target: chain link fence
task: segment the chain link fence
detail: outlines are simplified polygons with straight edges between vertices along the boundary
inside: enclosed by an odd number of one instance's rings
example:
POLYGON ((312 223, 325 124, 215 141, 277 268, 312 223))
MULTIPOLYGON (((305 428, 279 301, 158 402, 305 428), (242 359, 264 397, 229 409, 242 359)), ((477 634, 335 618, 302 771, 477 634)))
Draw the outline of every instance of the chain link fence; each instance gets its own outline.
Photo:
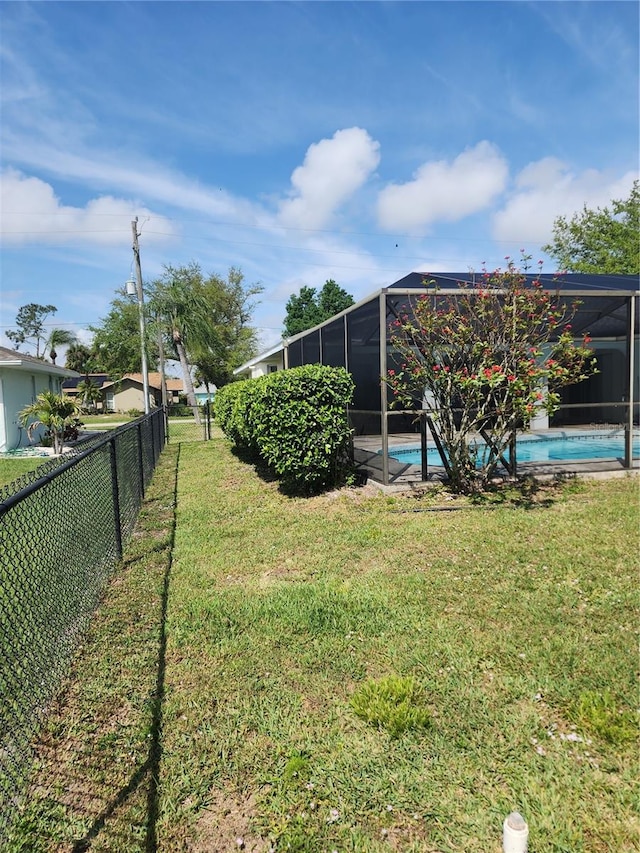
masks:
POLYGON ((132 533, 142 501, 166 439, 165 413, 161 409, 77 446, 73 451, 21 476, 17 481, 0 489, 0 843, 23 791, 31 760, 31 744, 47 707, 65 675, 77 644, 88 624, 106 582, 122 553, 123 545, 132 533))
POLYGON ((198 407, 197 419, 194 412, 180 418, 173 415, 171 409, 168 410, 167 429, 167 439, 168 443, 201 441, 211 439, 211 409, 209 401, 198 407))

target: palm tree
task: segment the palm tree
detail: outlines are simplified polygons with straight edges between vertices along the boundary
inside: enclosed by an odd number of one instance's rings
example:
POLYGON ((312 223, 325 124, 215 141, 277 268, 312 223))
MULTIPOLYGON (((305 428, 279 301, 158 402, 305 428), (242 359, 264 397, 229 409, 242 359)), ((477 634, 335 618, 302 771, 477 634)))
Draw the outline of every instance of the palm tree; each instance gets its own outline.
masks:
POLYGON ((67 330, 59 328, 53 328, 49 334, 48 338, 45 345, 45 352, 49 350, 49 355, 54 366, 58 354, 56 350, 57 347, 70 345, 76 343, 77 339, 74 333, 67 330))
POLYGON ((201 423, 187 356, 187 346, 193 353, 206 341, 209 329, 208 320, 208 305, 202 293, 202 274, 198 265, 193 263, 188 266, 176 268, 165 266, 165 272, 161 278, 153 282, 149 307, 151 312, 165 330, 180 362, 185 390, 188 403, 192 408, 196 422, 201 423))
POLYGON ((94 354, 91 348, 77 341, 70 344, 67 350, 65 358, 65 366, 69 369, 73 370, 77 372, 86 374, 93 371, 94 354))
POLYGON ((90 408, 90 409, 95 412, 96 404, 102 397, 102 393, 99 385, 87 376, 77 385, 78 398, 82 400, 82 406, 86 409, 90 408))
POLYGON ((61 454, 64 448, 64 438, 67 427, 71 426, 78 415, 79 410, 74 400, 64 395, 58 395, 50 391, 44 391, 36 397, 35 401, 21 410, 18 415, 22 425, 27 427, 27 433, 30 439, 34 431, 43 425, 48 429, 53 443, 54 453, 61 454))

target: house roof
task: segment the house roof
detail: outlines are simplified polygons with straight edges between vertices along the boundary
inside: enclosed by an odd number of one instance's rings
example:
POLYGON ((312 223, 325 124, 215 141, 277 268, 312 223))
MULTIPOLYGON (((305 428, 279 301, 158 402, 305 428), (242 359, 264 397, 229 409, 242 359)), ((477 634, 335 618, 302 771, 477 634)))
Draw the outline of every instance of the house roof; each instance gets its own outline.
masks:
POLYGON ((66 391, 75 391, 80 383, 84 382, 86 378, 87 378, 100 388, 105 384, 111 382, 109 374, 103 373, 90 373, 88 374, 79 374, 71 378, 67 379, 63 382, 63 389, 66 391))
POLYGON ((38 372, 59 377, 76 377, 80 375, 77 372, 61 366, 55 365, 42 359, 4 347, 0 347, 0 367, 9 367, 32 372, 38 372))
POLYGON ((267 350, 257 355, 240 366, 233 371, 234 375, 239 375, 244 372, 246 372, 259 363, 264 362, 279 355, 283 351, 285 344, 282 340, 268 350, 267 350))
MULTIPOLYGON (((103 386, 105 388, 123 381, 127 379, 142 386, 143 384, 143 378, 142 373, 127 373, 116 381, 105 382, 103 386)), ((183 382, 181 379, 166 377, 166 386, 168 391, 182 392, 183 388, 183 382)), ((149 386, 157 390, 161 390, 161 374, 158 372, 148 372, 148 378, 149 386)))

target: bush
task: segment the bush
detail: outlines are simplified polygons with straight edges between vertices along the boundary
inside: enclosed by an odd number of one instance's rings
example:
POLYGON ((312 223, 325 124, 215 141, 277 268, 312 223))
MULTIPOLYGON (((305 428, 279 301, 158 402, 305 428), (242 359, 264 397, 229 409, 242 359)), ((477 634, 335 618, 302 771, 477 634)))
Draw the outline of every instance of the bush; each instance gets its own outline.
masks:
POLYGON ((78 418, 75 418, 65 426, 64 435, 64 441, 75 441, 79 438, 80 432, 85 423, 78 418))
POLYGON ((212 409, 214 420, 226 435, 238 449, 260 453, 250 430, 250 412, 254 401, 260 397, 262 387, 268 378, 262 377, 257 379, 240 381, 228 385, 219 390, 215 398, 212 409))
POLYGON ((228 385, 218 391, 214 405, 214 416, 219 426, 237 447, 257 452, 289 488, 310 492, 337 484, 346 471, 351 432, 348 421, 346 407, 352 401, 354 386, 353 379, 344 369, 314 365, 306 365, 258 378, 228 385))
POLYGON ((179 403, 168 406, 168 417, 189 417, 193 416, 193 411, 191 407, 186 404, 186 403, 179 403))

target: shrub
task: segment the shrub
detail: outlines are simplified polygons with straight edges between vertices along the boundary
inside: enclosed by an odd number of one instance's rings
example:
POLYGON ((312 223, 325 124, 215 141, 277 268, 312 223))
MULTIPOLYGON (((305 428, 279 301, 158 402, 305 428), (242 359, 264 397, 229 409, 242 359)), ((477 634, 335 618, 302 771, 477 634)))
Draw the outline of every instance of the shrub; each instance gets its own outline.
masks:
POLYGON ((335 368, 318 365, 307 365, 271 374, 263 385, 261 398, 249 413, 252 434, 262 456, 287 485, 312 490, 335 484, 344 468, 349 447, 350 433, 346 407, 352 400, 354 385, 352 378, 343 368, 335 368))
POLYGON ((236 446, 256 451, 289 488, 310 492, 338 483, 346 469, 351 434, 347 414, 347 406, 352 400, 354 385, 352 377, 344 369, 315 365, 305 365, 256 379, 225 386, 216 396, 214 411, 216 422, 236 446))
POLYGON ((79 418, 75 418, 65 426, 64 435, 64 441, 76 441, 79 437, 81 428, 85 425, 79 418))
POLYGON ((238 449, 258 451, 250 429, 250 414, 253 403, 260 395, 261 389, 267 377, 262 377, 257 379, 240 381, 225 386, 217 392, 212 409, 214 420, 238 449))
POLYGON ((176 403, 178 404, 173 404, 168 407, 168 417, 188 417, 193 415, 192 408, 185 403, 176 403))

